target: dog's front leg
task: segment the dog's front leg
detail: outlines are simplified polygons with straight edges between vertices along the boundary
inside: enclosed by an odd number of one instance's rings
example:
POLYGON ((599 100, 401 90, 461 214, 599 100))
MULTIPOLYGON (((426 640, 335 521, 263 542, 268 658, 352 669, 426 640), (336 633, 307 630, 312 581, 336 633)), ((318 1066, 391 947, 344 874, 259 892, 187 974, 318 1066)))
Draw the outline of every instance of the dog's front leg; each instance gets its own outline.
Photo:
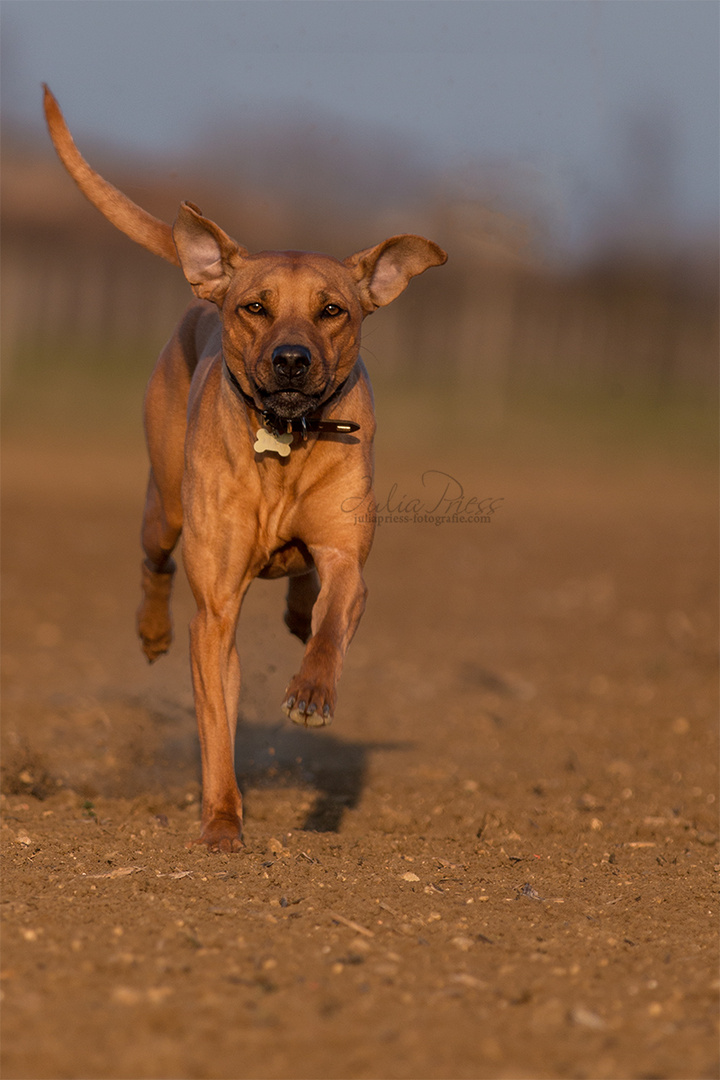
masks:
POLYGON ((242 799, 237 784, 234 766, 234 749, 240 682, 240 666, 234 642, 238 610, 227 610, 220 614, 203 605, 190 623, 191 667, 202 760, 202 832, 196 843, 204 843, 210 850, 237 851, 242 845, 242 799))
POLYGON ((336 689, 346 651, 364 610, 367 590, 362 577, 362 561, 358 553, 347 552, 337 548, 321 546, 310 549, 318 571, 321 587, 312 615, 312 635, 307 645, 299 673, 292 679, 287 689, 283 708, 293 722, 307 726, 321 726, 331 722, 336 702, 336 689))
POLYGON ((200 540, 189 530, 184 547, 184 560, 198 608, 190 627, 191 666, 202 761, 202 832, 196 843, 203 843, 211 850, 227 852, 240 850, 242 844, 242 800, 235 775, 234 750, 240 689, 240 666, 235 644, 236 627, 243 597, 251 581, 245 561, 218 559, 213 546, 200 540))

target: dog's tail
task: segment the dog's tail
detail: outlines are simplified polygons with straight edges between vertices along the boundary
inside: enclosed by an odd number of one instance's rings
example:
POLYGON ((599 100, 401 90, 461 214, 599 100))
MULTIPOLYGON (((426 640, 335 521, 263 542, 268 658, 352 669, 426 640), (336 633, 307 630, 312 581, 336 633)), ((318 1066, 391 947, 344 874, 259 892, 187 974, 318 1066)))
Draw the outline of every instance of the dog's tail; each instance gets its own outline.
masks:
POLYGON ((93 170, 79 153, 56 99, 44 83, 44 109, 49 133, 59 158, 86 198, 117 228, 132 240, 175 265, 180 265, 170 226, 145 211, 93 170))

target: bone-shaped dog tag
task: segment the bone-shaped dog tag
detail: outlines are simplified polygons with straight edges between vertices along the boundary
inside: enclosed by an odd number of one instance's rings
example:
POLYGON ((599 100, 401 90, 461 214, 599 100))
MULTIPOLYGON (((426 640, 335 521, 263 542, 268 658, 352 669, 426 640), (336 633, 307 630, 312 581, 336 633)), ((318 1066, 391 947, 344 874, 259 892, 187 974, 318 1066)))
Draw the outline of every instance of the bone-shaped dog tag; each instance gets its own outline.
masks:
POLYGON ((282 434, 277 435, 264 428, 260 428, 256 433, 256 441, 253 448, 256 453, 271 452, 275 452, 282 457, 290 455, 290 445, 293 439, 292 433, 282 434))

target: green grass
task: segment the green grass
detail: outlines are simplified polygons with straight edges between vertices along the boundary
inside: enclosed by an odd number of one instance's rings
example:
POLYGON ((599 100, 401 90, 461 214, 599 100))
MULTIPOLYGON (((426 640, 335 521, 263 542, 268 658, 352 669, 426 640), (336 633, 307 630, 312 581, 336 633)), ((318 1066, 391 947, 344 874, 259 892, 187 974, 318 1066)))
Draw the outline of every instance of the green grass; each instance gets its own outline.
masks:
POLYGON ((533 455, 560 464, 602 462, 619 463, 628 458, 656 458, 691 467, 714 468, 718 459, 718 413, 716 393, 683 386, 661 396, 655 388, 632 387, 617 397, 596 387, 584 387, 571 381, 561 389, 519 387, 504 400, 487 403, 481 383, 460 391, 429 390, 397 385, 375 385, 379 441, 405 446, 411 455, 421 447, 437 452, 452 448, 458 452, 502 454, 507 463, 533 455))
POLYGON ((111 349, 95 350, 83 345, 67 343, 42 352, 22 351, 9 369, 4 371, 2 400, 3 430, 7 437, 42 435, 48 438, 66 438, 74 433, 88 437, 99 435, 119 437, 140 429, 144 391, 154 363, 153 351, 115 344, 111 349))

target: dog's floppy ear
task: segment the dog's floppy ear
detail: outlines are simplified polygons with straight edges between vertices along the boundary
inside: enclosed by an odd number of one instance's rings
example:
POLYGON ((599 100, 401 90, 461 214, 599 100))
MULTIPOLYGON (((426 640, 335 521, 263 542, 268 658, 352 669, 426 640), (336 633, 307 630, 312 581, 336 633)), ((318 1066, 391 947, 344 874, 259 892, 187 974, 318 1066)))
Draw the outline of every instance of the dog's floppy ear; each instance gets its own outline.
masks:
POLYGON ((203 216, 201 211, 191 203, 183 201, 173 228, 173 237, 183 271, 197 296, 220 305, 227 291, 235 269, 248 252, 229 237, 213 222, 203 216))
POLYGON ((366 314, 388 304, 401 294, 411 278, 422 273, 430 267, 444 264, 448 256, 438 245, 420 236, 408 234, 391 237, 377 246, 357 253, 344 260, 344 264, 350 269, 360 287, 360 299, 366 314))

